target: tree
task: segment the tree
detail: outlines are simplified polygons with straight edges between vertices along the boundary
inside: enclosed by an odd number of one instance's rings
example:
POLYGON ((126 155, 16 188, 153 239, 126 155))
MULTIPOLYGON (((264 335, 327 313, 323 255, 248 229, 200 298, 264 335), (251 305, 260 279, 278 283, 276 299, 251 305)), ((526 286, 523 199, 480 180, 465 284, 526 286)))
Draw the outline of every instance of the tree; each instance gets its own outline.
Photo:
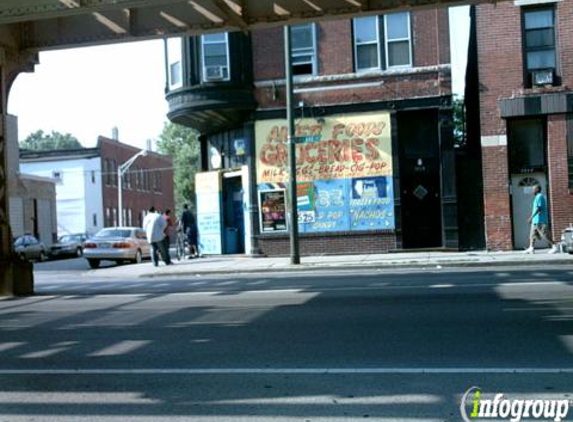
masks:
POLYGON ((29 135, 22 141, 21 141, 19 145, 21 149, 35 150, 39 151, 44 150, 76 149, 83 148, 80 142, 72 135, 68 133, 64 134, 56 131, 46 134, 41 129, 29 135))
POLYGON ((452 102, 453 112, 454 138, 454 143, 457 148, 461 148, 465 147, 467 142, 466 135, 466 116, 465 101, 463 97, 459 97, 455 96, 452 102))
POLYGON ((200 152, 198 137, 198 133, 192 129, 179 125, 170 122, 166 122, 160 135, 156 143, 158 147, 159 152, 172 156, 173 160, 174 172, 175 203, 177 211, 181 211, 183 204, 188 203, 194 209, 195 201, 195 174, 199 170, 200 152))

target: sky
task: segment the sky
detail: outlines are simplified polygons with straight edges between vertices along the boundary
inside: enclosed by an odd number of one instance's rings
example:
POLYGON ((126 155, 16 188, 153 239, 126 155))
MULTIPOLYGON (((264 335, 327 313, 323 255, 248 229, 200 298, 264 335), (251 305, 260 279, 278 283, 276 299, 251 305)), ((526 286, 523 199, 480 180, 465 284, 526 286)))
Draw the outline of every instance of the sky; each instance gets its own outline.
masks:
POLYGON ((111 137, 113 127, 118 127, 120 141, 144 148, 148 139, 156 139, 162 130, 168 109, 164 94, 165 82, 163 40, 154 40, 95 47, 90 47, 44 52, 40 52, 40 62, 33 73, 20 74, 13 85, 9 98, 8 112, 18 116, 19 134, 20 140, 39 129, 49 132, 53 130, 74 135, 86 147, 95 146, 99 135, 111 137))
MULTIPOLYGON (((95 146, 99 135, 111 137, 113 127, 118 127, 120 141, 142 148, 146 146, 147 139, 157 139, 166 121, 168 109, 164 94, 165 80, 163 40, 153 40, 103 46, 40 52, 40 62, 33 73, 19 74, 10 92, 8 108, 9 113, 18 116, 20 140, 39 129, 45 132, 55 131, 72 134, 86 147, 95 146)), ((469 6, 450 8, 450 34, 453 73, 453 93, 463 94, 463 88, 469 32, 469 6)))

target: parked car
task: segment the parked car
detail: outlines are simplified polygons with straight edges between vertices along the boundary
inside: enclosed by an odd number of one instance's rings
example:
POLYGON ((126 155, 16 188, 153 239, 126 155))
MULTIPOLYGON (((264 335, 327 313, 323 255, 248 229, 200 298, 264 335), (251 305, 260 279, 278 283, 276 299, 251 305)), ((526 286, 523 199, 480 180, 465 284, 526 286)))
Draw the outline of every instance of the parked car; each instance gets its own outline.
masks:
POLYGON ((59 237, 57 242, 51 246, 49 253, 51 257, 70 256, 75 256, 80 257, 83 253, 84 243, 88 237, 84 234, 70 234, 59 237))
POLYGON ((47 259, 48 257, 46 249, 43 243, 39 242, 33 235, 29 234, 24 235, 19 237, 15 240, 14 245, 15 252, 23 259, 43 261, 47 259))
POLYGON ((91 268, 98 268, 102 260, 109 260, 114 261, 119 264, 128 261, 135 263, 140 263, 144 258, 150 258, 150 246, 146 238, 146 234, 143 229, 135 227, 118 227, 114 228, 104 228, 91 238, 84 243, 84 256, 87 260, 91 268))

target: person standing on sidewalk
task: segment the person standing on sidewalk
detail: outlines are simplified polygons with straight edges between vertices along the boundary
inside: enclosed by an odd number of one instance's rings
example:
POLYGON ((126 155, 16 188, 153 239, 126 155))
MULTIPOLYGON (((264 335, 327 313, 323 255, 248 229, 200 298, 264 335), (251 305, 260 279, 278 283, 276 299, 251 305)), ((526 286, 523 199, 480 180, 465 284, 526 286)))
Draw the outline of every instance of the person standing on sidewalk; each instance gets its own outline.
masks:
POLYGON ((183 211, 181 215, 180 222, 181 225, 189 246, 189 250, 190 258, 199 256, 197 245, 197 228, 195 218, 192 212, 188 209, 188 205, 184 203, 183 211))
POLYGON ((171 240, 173 236, 173 231, 174 223, 173 219, 171 215, 171 210, 167 209, 164 213, 163 217, 166 223, 166 226, 164 230, 165 236, 163 241, 168 254, 170 249, 171 240))
POLYGON ((147 239, 151 247, 151 254, 153 265, 157 267, 159 263, 158 252, 161 254, 162 258, 166 265, 170 265, 171 263, 168 249, 166 250, 164 241, 165 235, 166 222, 162 215, 156 211, 154 206, 149 208, 149 212, 143 222, 143 228, 146 232, 147 239))
POLYGON ((547 202, 540 185, 535 185, 534 192, 535 196, 533 202, 532 209, 532 213, 527 222, 531 225, 530 232, 530 245, 525 251, 525 253, 532 254, 534 253, 534 246, 536 239, 545 239, 551 246, 549 253, 554 253, 558 252, 558 246, 553 241, 549 232, 547 202))

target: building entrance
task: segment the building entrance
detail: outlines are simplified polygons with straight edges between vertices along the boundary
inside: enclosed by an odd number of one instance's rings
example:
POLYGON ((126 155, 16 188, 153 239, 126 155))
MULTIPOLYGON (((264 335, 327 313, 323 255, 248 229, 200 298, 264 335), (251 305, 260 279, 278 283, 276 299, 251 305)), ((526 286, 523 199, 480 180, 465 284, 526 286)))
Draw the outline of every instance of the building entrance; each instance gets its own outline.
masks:
POLYGON ((240 254, 245 253, 245 237, 243 185, 240 172, 237 176, 227 177, 224 173, 223 184, 223 217, 224 226, 223 230, 224 240, 224 254, 240 254))
MULTIPOLYGON (((529 244, 530 225, 527 220, 531 214, 532 203, 534 196, 533 190, 537 185, 541 186, 543 194, 547 196, 547 183, 545 141, 545 120, 540 118, 530 118, 526 119, 508 120, 509 166, 511 174, 511 197, 513 240, 514 248, 519 249, 527 248, 529 244)), ((547 247, 549 246, 538 241, 535 247, 547 247)))
POLYGON ((438 129, 438 117, 436 111, 410 111, 397 113, 400 175, 400 192, 402 221, 401 225, 403 248, 430 248, 442 246, 442 229, 439 144, 438 129))

